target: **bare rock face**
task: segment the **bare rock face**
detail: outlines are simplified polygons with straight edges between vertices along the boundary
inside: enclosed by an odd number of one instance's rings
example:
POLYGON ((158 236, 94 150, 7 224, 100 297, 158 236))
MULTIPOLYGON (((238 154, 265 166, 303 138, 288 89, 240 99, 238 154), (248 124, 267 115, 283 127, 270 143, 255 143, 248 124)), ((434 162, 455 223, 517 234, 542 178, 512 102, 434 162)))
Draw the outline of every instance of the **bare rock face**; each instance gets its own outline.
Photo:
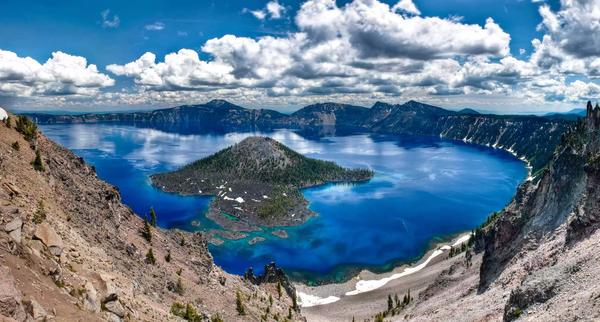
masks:
POLYGON ((22 301, 25 306, 27 314, 35 321, 44 320, 48 314, 46 310, 36 301, 33 299, 29 299, 22 301))
POLYGON ((34 237, 40 240, 48 249, 53 255, 58 256, 62 253, 63 243, 61 237, 55 232, 53 228, 46 223, 42 223, 36 227, 36 229, 34 233, 34 237))
POLYGON ((15 282, 8 267, 0 266, 0 316, 10 317, 18 321, 25 320, 26 314, 21 304, 21 293, 16 289, 15 282))

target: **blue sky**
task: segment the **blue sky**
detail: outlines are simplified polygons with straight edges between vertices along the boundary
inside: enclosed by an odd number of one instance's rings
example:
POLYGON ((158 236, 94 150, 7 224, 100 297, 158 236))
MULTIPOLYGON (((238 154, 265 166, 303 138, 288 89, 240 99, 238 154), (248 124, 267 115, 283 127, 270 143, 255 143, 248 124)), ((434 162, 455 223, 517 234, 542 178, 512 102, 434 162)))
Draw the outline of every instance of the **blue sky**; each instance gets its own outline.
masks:
POLYGON ((565 1, 497 0, 411 0, 393 1, 361 0, 335 2, 331 0, 281 1, 155 1, 2 1, 0 7, 0 61, 0 104, 14 109, 35 109, 94 110, 151 108, 201 102, 213 98, 225 98, 246 106, 292 109, 312 102, 334 100, 370 104, 377 100, 396 102, 417 99, 448 107, 472 107, 503 112, 521 112, 568 109, 598 95, 596 68, 600 69, 598 54, 593 49, 580 56, 578 49, 585 39, 566 48, 561 37, 593 31, 569 19, 574 14, 584 15, 580 19, 599 19, 585 14, 600 5, 596 0, 565 1), (127 64, 137 62, 146 53, 153 53, 154 64, 126 70, 127 64), (167 54, 177 55, 178 60, 160 67, 167 54), (332 47, 331 62, 322 51, 327 46, 332 47), (57 51, 67 54, 45 65, 57 51), (336 14, 333 20, 321 15, 325 11, 336 14), (541 44, 537 50, 531 43, 535 38, 541 44), (271 43, 259 42, 266 37, 275 40, 271 43), (333 29, 326 37, 321 31, 333 29), (83 66, 75 57, 85 58, 83 66), (446 44, 444 37, 455 37, 446 44), (179 74, 167 70, 179 69, 179 74))

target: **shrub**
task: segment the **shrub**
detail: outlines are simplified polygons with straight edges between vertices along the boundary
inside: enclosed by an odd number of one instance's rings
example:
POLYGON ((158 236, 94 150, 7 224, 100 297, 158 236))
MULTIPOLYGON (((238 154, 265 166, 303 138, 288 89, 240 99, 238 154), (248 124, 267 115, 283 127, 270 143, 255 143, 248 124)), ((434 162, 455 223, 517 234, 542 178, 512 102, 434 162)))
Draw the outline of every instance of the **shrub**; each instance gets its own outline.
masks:
POLYGON ((35 158, 32 162, 33 168, 38 171, 42 172, 46 170, 45 169, 39 150, 36 150, 35 157, 35 158))
POLYGON ((47 215, 46 212, 44 204, 42 200, 40 200, 38 204, 38 208, 36 211, 33 216, 33 221, 35 224, 39 224, 43 222, 46 218, 47 215))
POLYGON ((11 146, 14 150, 19 151, 20 149, 20 145, 18 141, 15 141, 11 146))
POLYGON ((144 220, 144 226, 141 232, 141 235, 149 242, 151 242, 152 236, 151 228, 150 225, 147 220, 144 220))
POLYGON ((236 291, 236 309, 239 315, 245 315, 245 308, 242 301, 242 297, 240 292, 239 291, 236 291))
POLYGON ((16 126, 16 130, 22 134, 27 141, 32 142, 34 141, 37 135, 37 125, 28 118, 25 116, 19 116, 17 117, 16 126))
POLYGON ((219 313, 215 313, 211 318, 211 322, 224 322, 219 313))
MULTIPOLYGON (((195 308, 189 303, 185 305, 179 302, 174 302, 171 307, 171 313, 176 316, 180 317, 188 321, 197 322, 203 321, 197 312, 195 308)), ((211 321, 216 322, 223 320, 218 315, 216 320, 214 315, 211 321)))
POLYGON ((146 259, 147 263, 154 265, 155 265, 156 261, 156 259, 153 253, 153 249, 151 248, 150 248, 146 255, 146 259))
POLYGON ((10 116, 6 118, 5 123, 5 124, 7 128, 11 128, 12 126, 12 120, 10 116))
POLYGON ((171 254, 170 249, 165 257, 165 260, 168 264, 171 260, 171 254))
POLYGON ((177 282, 175 286, 175 292, 180 295, 184 295, 185 290, 181 278, 178 278, 177 282))

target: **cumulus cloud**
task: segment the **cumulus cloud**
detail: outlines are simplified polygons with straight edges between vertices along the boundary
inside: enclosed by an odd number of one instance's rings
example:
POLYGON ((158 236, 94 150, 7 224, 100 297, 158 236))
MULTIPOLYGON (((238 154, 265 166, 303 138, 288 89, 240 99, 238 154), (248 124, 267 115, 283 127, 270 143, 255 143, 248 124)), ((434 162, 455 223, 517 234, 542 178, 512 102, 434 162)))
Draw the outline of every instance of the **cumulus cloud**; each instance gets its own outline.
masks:
MULTIPOLYGON (((322 100, 358 103, 379 100, 413 99, 464 105, 474 102, 480 107, 507 100, 516 106, 541 106, 550 102, 578 102, 598 94, 598 85, 586 77, 600 76, 600 56, 579 37, 568 38, 571 33, 591 34, 595 29, 577 21, 585 18, 595 20, 598 0, 563 0, 560 9, 554 11, 544 4, 540 6, 541 23, 538 29, 545 34, 532 42, 533 50, 527 59, 518 59, 510 54, 509 45, 511 37, 490 17, 481 25, 464 23, 462 19, 423 16, 413 1, 402 0, 392 6, 377 0, 355 0, 340 6, 333 0, 309 0, 302 4, 294 19, 297 29, 285 35, 253 38, 228 35, 208 40, 200 48, 200 52, 186 48, 159 58, 150 51, 128 64, 107 66, 107 70, 115 75, 134 79, 136 87, 116 93, 97 93, 96 102, 117 101, 126 104, 142 104, 149 102, 170 104, 198 102, 215 97, 227 98, 248 104, 304 104, 322 100), (576 82, 567 75, 581 75, 576 82)), ((279 2, 271 1, 262 9, 248 12, 262 20, 283 18, 286 10, 279 2)), ((32 90, 26 81, 12 81, 12 91, 32 90)), ((592 42, 596 41, 595 34, 587 38, 592 42)), ((160 30, 163 25, 148 30, 160 30)), ((80 92, 88 87, 79 86, 80 92)), ((93 91, 100 87, 89 86, 93 91)))
MULTIPOLYGON (((155 63, 156 57, 149 53, 126 65, 110 65, 107 69, 115 74, 134 78, 135 82, 148 90, 206 89, 211 86, 250 87, 265 88, 267 95, 311 95, 337 92, 341 93, 379 91, 388 95, 399 95, 402 87, 448 85, 451 75, 445 71, 455 71, 461 67, 453 58, 464 56, 503 57, 507 55, 510 38, 493 20, 488 19, 484 26, 467 24, 451 19, 402 15, 386 4, 375 0, 356 0, 340 8, 333 0, 312 0, 303 4, 295 19, 299 31, 283 37, 263 37, 256 39, 229 35, 208 40, 200 49, 211 56, 211 60, 200 60, 197 53, 191 50, 183 50, 166 56, 163 63, 155 63), (177 64, 186 64, 184 69, 177 64)), ((405 1, 400 3, 404 10, 416 11, 405 1)), ((279 10, 274 7, 266 11, 274 18, 279 10)))
POLYGON ((96 65, 88 64, 84 57, 74 56, 61 52, 52 52, 52 57, 42 64, 29 57, 20 57, 14 52, 0 50, 0 93, 7 95, 23 96, 40 95, 93 95, 100 88, 114 85, 114 80, 98 71, 96 65))
POLYGON ((392 11, 396 12, 397 11, 404 11, 404 12, 416 15, 420 15, 421 13, 412 0, 400 0, 397 4, 392 7, 392 11))
POLYGON ((566 73, 586 74, 590 76, 598 76, 594 67, 594 62, 600 55, 600 0, 561 0, 559 10, 555 12, 546 3, 539 7, 539 12, 543 20, 537 29, 545 33, 541 40, 537 39, 533 40, 534 52, 532 56, 537 65, 545 69, 552 69, 557 72, 566 73))
POLYGON ((110 11, 111 10, 107 9, 103 11, 100 14, 102 18, 102 27, 105 28, 116 28, 120 25, 120 20, 119 16, 115 15, 113 15, 111 19, 110 15, 110 11))

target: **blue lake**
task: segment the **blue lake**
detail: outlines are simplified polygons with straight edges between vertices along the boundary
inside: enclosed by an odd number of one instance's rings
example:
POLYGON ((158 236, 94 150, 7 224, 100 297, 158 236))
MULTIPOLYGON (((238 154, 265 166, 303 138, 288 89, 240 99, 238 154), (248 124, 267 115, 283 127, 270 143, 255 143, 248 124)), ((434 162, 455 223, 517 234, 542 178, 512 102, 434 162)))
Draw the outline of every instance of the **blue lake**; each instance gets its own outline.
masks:
POLYGON ((251 233, 247 238, 228 241, 219 246, 210 246, 215 262, 231 273, 241 274, 251 265, 259 272, 265 263, 274 261, 295 278, 309 281, 340 280, 359 269, 386 270, 401 262, 416 260, 425 252, 432 242, 474 228, 492 212, 501 209, 512 197, 518 185, 527 175, 525 164, 504 151, 427 137, 386 136, 366 134, 315 138, 303 136, 289 129, 267 133, 178 134, 117 124, 78 124, 74 125, 41 125, 44 134, 83 157, 87 162, 95 166, 99 177, 119 187, 124 202, 139 214, 147 214, 150 207, 156 208, 159 226, 193 231, 220 228, 204 216, 210 197, 186 197, 162 192, 149 185, 148 176, 153 173, 172 170, 240 141, 249 135, 267 135, 309 157, 330 160, 347 167, 369 167, 377 173, 370 182, 356 185, 343 184, 329 185, 304 190, 310 208, 319 214, 301 226, 285 228, 290 238, 284 239, 271 235, 272 229, 251 233), (250 246, 248 240, 260 235, 267 240, 250 246))

